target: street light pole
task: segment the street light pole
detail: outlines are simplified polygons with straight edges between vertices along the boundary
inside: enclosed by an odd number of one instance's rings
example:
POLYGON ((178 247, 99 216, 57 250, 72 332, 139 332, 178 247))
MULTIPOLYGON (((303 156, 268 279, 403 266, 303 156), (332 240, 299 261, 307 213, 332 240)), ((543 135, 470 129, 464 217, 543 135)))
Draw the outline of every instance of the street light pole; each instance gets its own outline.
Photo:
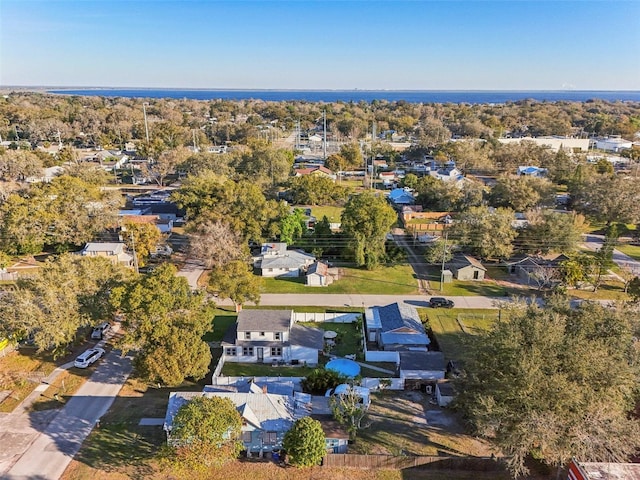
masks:
POLYGON ((443 253, 441 271, 441 276, 440 289, 441 293, 443 291, 444 283, 444 273, 446 254, 446 249, 448 236, 448 232, 446 230, 445 232, 445 237, 443 247, 443 253))
POLYGON ((145 127, 146 139, 147 143, 149 143, 149 134, 147 118, 146 110, 146 106, 150 104, 147 102, 143 102, 142 107, 143 105, 143 110, 145 127))

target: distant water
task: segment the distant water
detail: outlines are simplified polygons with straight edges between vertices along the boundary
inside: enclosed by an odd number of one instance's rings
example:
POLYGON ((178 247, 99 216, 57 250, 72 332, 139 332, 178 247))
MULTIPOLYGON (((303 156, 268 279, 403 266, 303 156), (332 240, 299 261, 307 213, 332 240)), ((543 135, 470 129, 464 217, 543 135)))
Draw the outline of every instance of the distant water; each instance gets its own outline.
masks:
POLYGON ((513 102, 528 99, 551 102, 562 101, 585 101, 595 99, 611 101, 629 101, 640 102, 640 91, 580 91, 576 90, 558 91, 484 91, 396 90, 215 90, 191 89, 88 89, 67 89, 49 90, 50 93, 72 95, 141 98, 162 98, 208 100, 216 99, 235 100, 257 99, 267 101, 303 101, 328 103, 337 101, 350 102, 364 101, 369 103, 375 100, 404 101, 411 103, 461 103, 480 104, 513 102))

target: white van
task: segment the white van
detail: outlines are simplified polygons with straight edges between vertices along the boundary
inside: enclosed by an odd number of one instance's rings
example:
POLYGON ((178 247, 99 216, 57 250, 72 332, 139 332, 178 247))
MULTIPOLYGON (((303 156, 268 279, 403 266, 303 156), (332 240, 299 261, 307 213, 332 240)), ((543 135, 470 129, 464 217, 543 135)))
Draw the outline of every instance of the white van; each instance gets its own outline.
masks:
POLYGON ((105 350, 101 348, 93 348, 84 352, 79 356, 75 359, 74 366, 78 368, 86 368, 95 362, 105 354, 105 350))

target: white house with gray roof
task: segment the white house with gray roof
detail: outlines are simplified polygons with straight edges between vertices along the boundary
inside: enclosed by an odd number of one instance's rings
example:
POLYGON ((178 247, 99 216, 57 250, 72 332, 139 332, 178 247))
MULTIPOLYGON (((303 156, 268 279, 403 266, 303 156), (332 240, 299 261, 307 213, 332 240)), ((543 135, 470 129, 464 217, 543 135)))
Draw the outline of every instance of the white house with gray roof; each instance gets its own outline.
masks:
POLYGON ((260 256, 254 258, 254 267, 260 271, 261 276, 268 277, 290 276, 297 277, 316 261, 315 257, 298 250, 287 250, 287 243, 268 243, 262 245, 260 256))
POLYGON ((317 365, 319 352, 324 348, 323 330, 299 325, 294 322, 293 310, 242 310, 238 315, 237 322, 226 332, 221 345, 223 349, 223 358, 225 362, 262 363, 285 363, 317 365))

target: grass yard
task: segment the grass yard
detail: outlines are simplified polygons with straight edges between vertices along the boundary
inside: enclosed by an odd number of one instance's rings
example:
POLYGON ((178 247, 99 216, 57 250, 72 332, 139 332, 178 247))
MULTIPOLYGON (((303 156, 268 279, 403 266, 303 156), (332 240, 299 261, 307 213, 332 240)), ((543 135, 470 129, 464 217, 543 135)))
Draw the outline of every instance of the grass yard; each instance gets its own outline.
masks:
POLYGON ((32 411, 40 411, 61 408, 75 393, 86 381, 90 377, 94 370, 92 369, 79 369, 64 370, 50 385, 31 406, 32 411))
POLYGON ((159 474, 161 467, 156 457, 160 447, 164 444, 165 436, 161 426, 138 426, 141 418, 161 418, 165 416, 168 397, 171 391, 202 391, 205 382, 194 383, 190 381, 178 387, 168 388, 154 388, 131 376, 120 391, 108 413, 102 417, 99 428, 95 428, 84 442, 80 451, 62 477, 64 479, 103 478, 168 478, 159 474))
POLYGON ((214 312, 214 316, 212 320, 212 330, 206 333, 202 339, 208 342, 218 342, 222 341, 224 335, 230 326, 236 322, 237 318, 237 312, 216 308, 214 312))
POLYGON ((308 375, 314 369, 310 367, 294 366, 289 367, 283 366, 273 367, 269 364, 243 363, 233 362, 226 362, 222 369, 222 375, 232 377, 261 377, 265 376, 278 377, 303 377, 308 375))
POLYGON ((47 376, 56 368, 57 364, 50 355, 41 354, 37 354, 34 349, 26 349, 12 352, 0 358, 0 390, 11 392, 0 404, 0 412, 10 412, 32 392, 36 386, 40 384, 41 379, 47 376))
POLYGON ((592 292, 592 288, 584 289, 571 289, 567 290, 567 295, 571 298, 586 300, 603 300, 626 301, 630 298, 623 290, 623 286, 621 282, 610 280, 605 280, 596 292, 592 292))
POLYGON ((341 323, 325 322, 321 323, 305 322, 301 322, 300 324, 308 327, 317 328, 327 331, 334 331, 338 334, 335 340, 336 345, 330 351, 331 355, 343 356, 356 353, 360 358, 362 350, 361 345, 362 335, 354 323, 341 323))
POLYGON ((361 431, 357 440, 350 448, 351 453, 401 455, 431 455, 435 456, 450 455, 490 456, 494 452, 488 443, 466 434, 453 413, 449 410, 437 408, 429 404, 430 396, 414 391, 397 392, 385 391, 372 394, 372 400, 369 412, 370 428, 361 431))
POLYGON ((637 261, 640 261, 640 246, 636 245, 625 244, 621 244, 617 246, 616 245, 616 249, 632 258, 637 261))
POLYGON ((454 309, 449 310, 439 309, 419 309, 422 318, 426 318, 440 349, 444 353, 446 360, 462 360, 466 358, 467 343, 477 334, 489 329, 498 318, 499 312, 493 309, 454 309))
MULTIPOLYGON (((331 223, 341 223, 341 215, 344 208, 335 206, 315 206, 311 208, 311 212, 318 222, 322 220, 324 216, 328 216, 327 217, 331 223)), ((309 208, 307 207, 299 207, 302 208, 309 208)))
POLYGON ((531 291, 527 288, 522 288, 508 287, 489 280, 481 281, 459 281, 455 280, 450 283, 445 283, 442 291, 440 288, 440 273, 438 272, 437 276, 429 274, 428 279, 431 287, 430 291, 431 295, 448 296, 475 296, 504 297, 514 295, 520 296, 526 295, 531 291))
POLYGON ((264 278, 263 287, 263 293, 327 294, 377 294, 400 295, 413 295, 418 294, 418 285, 412 269, 409 265, 398 265, 387 267, 382 267, 370 271, 363 269, 341 267, 340 269, 343 273, 342 277, 327 287, 308 287, 304 285, 304 279, 294 277, 264 278))

